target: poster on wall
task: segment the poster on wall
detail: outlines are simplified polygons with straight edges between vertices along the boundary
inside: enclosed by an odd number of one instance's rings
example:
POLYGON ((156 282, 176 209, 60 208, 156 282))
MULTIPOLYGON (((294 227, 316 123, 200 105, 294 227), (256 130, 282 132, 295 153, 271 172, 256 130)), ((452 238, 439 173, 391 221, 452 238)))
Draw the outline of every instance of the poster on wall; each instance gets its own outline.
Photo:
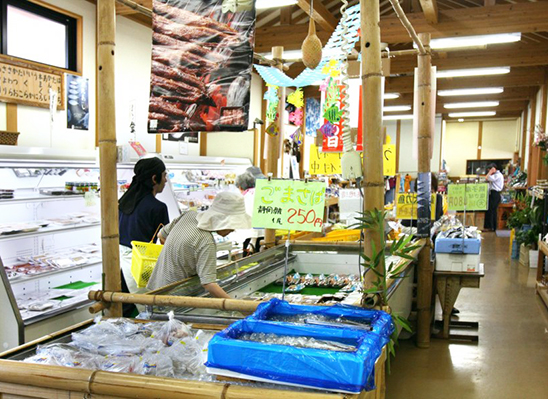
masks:
POLYGON ((248 127, 251 74, 253 55, 255 12, 254 1, 213 0, 209 1, 193 0, 153 0, 153 34, 151 88, 148 123, 148 133, 170 133, 212 131, 244 131, 248 127))
POLYGON ((89 130, 89 80, 80 76, 66 74, 66 92, 67 114, 67 129, 89 130))
POLYGON ((320 127, 321 113, 321 108, 320 101, 315 98, 306 98, 306 109, 305 113, 306 117, 306 130, 305 135, 312 137, 316 137, 317 131, 320 127))
POLYGON ((169 141, 183 141, 189 143, 198 143, 199 141, 199 133, 197 132, 187 132, 185 133, 164 134, 162 139, 169 141))

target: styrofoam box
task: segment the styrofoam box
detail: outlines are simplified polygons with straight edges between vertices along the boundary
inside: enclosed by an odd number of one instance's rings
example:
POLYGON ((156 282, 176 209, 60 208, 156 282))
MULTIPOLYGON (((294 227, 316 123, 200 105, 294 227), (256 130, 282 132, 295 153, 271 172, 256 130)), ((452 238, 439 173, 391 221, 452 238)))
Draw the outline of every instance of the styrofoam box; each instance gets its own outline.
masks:
POLYGON ((436 253, 436 264, 435 269, 439 271, 467 272, 479 272, 480 254, 454 254, 436 253))

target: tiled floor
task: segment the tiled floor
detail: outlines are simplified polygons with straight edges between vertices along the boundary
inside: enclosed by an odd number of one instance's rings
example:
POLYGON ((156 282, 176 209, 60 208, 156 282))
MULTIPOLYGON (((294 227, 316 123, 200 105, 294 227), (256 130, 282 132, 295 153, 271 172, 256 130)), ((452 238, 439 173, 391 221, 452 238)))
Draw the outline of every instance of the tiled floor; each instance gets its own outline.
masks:
POLYGON ((509 262, 508 251, 509 238, 497 238, 494 233, 486 233, 482 246, 482 254, 486 275, 482 280, 480 289, 464 288, 460 293, 456 306, 460 311, 460 320, 480 322, 478 344, 462 344, 433 339, 429 349, 417 349, 412 340, 402 341, 392 362, 392 370, 387 379, 387 399, 499 399, 548 399, 548 311, 534 291, 536 270, 520 266, 517 261, 509 262))

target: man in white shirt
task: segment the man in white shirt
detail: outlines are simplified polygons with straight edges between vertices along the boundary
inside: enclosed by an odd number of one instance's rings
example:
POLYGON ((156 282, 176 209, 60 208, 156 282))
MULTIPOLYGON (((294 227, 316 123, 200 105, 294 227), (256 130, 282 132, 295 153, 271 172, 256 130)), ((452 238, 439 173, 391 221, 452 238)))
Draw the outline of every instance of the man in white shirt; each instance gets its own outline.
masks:
POLYGON ((489 231, 495 231, 497 224, 497 210, 501 200, 501 194, 500 194, 504 187, 504 178, 502 174, 498 169, 497 164, 491 163, 486 168, 488 172, 485 180, 489 182, 489 198, 488 209, 485 218, 484 230, 489 231))

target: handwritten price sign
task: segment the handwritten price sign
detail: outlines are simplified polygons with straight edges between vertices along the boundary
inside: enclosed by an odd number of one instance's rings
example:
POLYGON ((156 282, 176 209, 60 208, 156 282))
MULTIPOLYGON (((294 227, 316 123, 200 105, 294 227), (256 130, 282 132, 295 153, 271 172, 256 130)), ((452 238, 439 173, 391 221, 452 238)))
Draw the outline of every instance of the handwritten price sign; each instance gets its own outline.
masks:
MULTIPOLYGON (((404 220, 417 220, 417 206, 418 208, 417 193, 401 193, 397 195, 396 202, 396 218, 404 220)), ((435 220, 436 201, 437 199, 435 194, 431 194, 431 219, 435 220)))
POLYGON ((481 183, 479 184, 452 184, 448 186, 448 209, 452 211, 464 211, 465 209, 468 211, 480 211, 488 209, 488 201, 489 191, 487 183, 481 183))
POLYGON ((290 180, 276 180, 258 179, 256 182, 252 223, 253 227, 303 231, 322 231, 325 199, 325 185, 321 182, 306 182, 290 180))

